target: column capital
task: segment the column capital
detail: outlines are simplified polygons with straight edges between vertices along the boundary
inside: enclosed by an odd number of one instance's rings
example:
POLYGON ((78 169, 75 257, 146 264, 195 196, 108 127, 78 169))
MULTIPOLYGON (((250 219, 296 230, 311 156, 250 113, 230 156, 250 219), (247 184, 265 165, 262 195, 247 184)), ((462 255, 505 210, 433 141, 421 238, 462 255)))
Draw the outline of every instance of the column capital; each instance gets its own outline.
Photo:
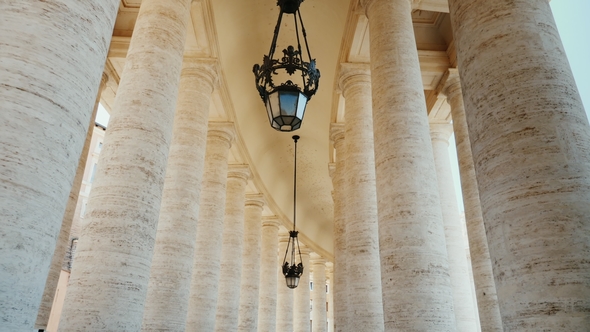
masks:
MULTIPOLYGON (((370 6, 377 1, 381 1, 379 0, 360 0, 359 3, 360 6, 363 10, 364 8, 365 13, 370 6)), ((406 0, 413 6, 423 0, 406 0)), ((386 1, 388 0, 384 0, 386 1)))
POLYGON ((279 243, 285 243, 289 242, 290 236, 288 231, 279 231, 279 238, 278 236, 279 243))
POLYGON ((206 58, 184 57, 182 67, 181 76, 196 76, 204 80, 209 83, 212 89, 217 85, 219 76, 219 67, 217 59, 210 58, 206 58))
POLYGON ((447 144, 449 144, 449 139, 453 132, 453 128, 452 124, 448 123, 431 123, 430 126, 431 139, 434 141, 436 140, 441 141, 447 144))
POLYGON ((235 128, 233 122, 209 122, 208 133, 208 138, 213 137, 226 141, 231 145, 235 136, 235 128))
POLYGON ((302 243, 300 243, 300 249, 301 255, 310 255, 311 252, 310 248, 306 245, 302 243))
POLYGON ((262 222, 262 226, 265 227, 273 227, 277 229, 278 231, 280 224, 278 218, 275 216, 271 217, 267 217, 263 218, 262 222))
POLYGON ((350 89, 358 85, 363 85, 370 89, 371 85, 371 75, 370 65, 366 63, 342 63, 340 69, 339 86, 345 98, 346 98, 349 91, 350 93, 350 89))
POLYGON ((261 208, 262 209, 266 203, 265 199, 263 194, 256 193, 258 194, 246 194, 245 205, 248 206, 256 206, 261 208))
POLYGON ((461 83, 457 68, 449 68, 447 72, 445 73, 445 77, 443 78, 444 82, 441 91, 442 94, 446 96, 448 101, 457 95, 461 95, 462 93, 461 87, 461 83))
POLYGON ((321 265, 325 266, 326 265, 326 261, 323 257, 316 253, 311 253, 310 260, 311 265, 321 265))
POLYGON ((343 143, 344 139, 344 135, 345 131, 344 127, 344 123, 332 123, 330 126, 330 138, 334 145, 337 151, 340 150, 341 144, 343 143))
POLYGON ((330 177, 333 179, 335 175, 336 169, 336 163, 329 163, 328 165, 328 169, 330 177))
POLYGON ((248 179, 249 179, 251 174, 250 169, 248 165, 240 164, 231 164, 233 165, 228 165, 228 169, 227 178, 237 179, 242 180, 247 183, 248 179))

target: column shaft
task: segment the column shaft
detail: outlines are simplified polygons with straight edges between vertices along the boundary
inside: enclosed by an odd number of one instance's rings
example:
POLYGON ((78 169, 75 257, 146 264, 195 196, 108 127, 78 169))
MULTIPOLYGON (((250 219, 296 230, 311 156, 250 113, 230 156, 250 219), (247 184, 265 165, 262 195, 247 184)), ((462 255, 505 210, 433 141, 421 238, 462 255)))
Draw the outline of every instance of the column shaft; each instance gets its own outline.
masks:
POLYGON ((312 299, 312 332, 326 332, 327 328, 326 298, 326 271, 325 260, 321 258, 316 258, 311 260, 312 268, 312 278, 313 282, 312 299))
MULTIPOLYGON (((293 331, 293 306, 294 302, 293 294, 293 290, 287 287, 285 279, 281 269, 278 269, 277 274, 277 299, 276 330, 277 332, 288 331, 293 331)), ((281 265, 283 261, 289 240, 289 233, 282 233, 279 235, 278 258, 279 265, 281 265)), ((290 259, 290 253, 287 254, 287 259, 290 259)))
POLYGON ((215 331, 221 332, 230 331, 236 331, 238 326, 238 318, 240 298, 240 283, 242 272, 242 257, 244 237, 245 193, 250 171, 247 165, 231 165, 228 170, 227 188, 225 212, 225 216, 223 224, 223 236, 221 252, 221 267, 219 281, 219 286, 215 327, 215 331))
POLYGON ((143 318, 142 329, 148 331, 160 330, 175 331, 184 331, 185 327, 193 264, 200 193, 203 174, 210 98, 216 79, 214 64, 185 58, 181 74, 179 93, 174 123, 172 141, 167 166, 149 283, 143 318))
POLYGON ((244 248, 242 252, 242 273, 240 287, 238 330, 240 332, 257 332, 260 278, 260 268, 262 211, 264 204, 264 199, 262 195, 258 194, 256 195, 247 195, 245 205, 244 230, 244 248))
POLYGON ((293 329, 294 332, 310 332, 310 286, 309 288, 311 267, 310 264, 310 251, 306 246, 302 245, 300 246, 302 262, 304 267, 304 271, 300 278, 299 285, 294 291, 293 329))
POLYGON ((467 116, 467 121, 484 220, 504 330, 536 331, 541 330, 562 330, 573 331, 588 330, 590 319, 590 203, 590 128, 548 2, 543 0, 531 1, 492 2, 481 0, 449 1, 459 69, 467 116))
POLYGON ((235 135, 233 123, 221 122, 214 123, 210 122, 208 131, 204 173, 203 178, 197 227, 195 251, 186 329, 188 331, 213 331, 215 327, 216 306, 218 295, 218 288, 220 275, 223 226, 225 211, 227 181, 228 157, 232 141, 235 135))
POLYGON ((466 222, 474 281, 480 322, 482 331, 503 331, 496 290, 483 220, 479 195, 473 162, 463 100, 458 74, 455 69, 446 83, 445 93, 451 109, 459 166, 466 222))
POLYGON ((276 330, 277 283, 277 270, 279 267, 277 252, 278 252, 278 234, 279 222, 275 219, 263 220, 262 228, 260 266, 260 282, 258 320, 258 331, 267 331, 271 332, 276 330))
POLYGON ((455 323, 443 225, 425 101, 418 56, 411 15, 411 0, 365 0, 366 10, 369 21, 375 158, 379 222, 380 250, 385 330, 455 330, 455 323))
POLYGON ((349 312, 354 313, 354 319, 350 320, 348 328, 352 331, 370 330, 376 332, 384 329, 380 263, 379 254, 379 240, 375 172, 371 94, 370 69, 368 65, 360 64, 342 64, 340 84, 345 100, 345 147, 346 163, 344 173, 345 182, 346 232, 346 245, 347 283, 349 312))
POLYGON ((110 0, 99 3, 67 1, 47 1, 39 3, 6 1, 1 3, 2 21, 0 28, 2 87, 0 91, 0 116, 3 126, 0 136, 0 187, 0 239, 0 295, 0 311, 2 315, 2 328, 11 331, 23 331, 33 329, 44 290, 68 198, 76 172, 98 90, 101 75, 110 41, 119 1, 110 0))

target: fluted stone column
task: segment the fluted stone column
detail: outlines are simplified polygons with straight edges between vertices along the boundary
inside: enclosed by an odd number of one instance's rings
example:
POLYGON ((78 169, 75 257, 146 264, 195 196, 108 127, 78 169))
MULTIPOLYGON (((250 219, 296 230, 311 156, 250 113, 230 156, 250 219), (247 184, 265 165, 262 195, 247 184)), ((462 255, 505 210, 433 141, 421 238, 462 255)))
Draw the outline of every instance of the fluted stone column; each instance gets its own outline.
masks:
POLYGON ((215 63, 185 58, 181 73, 179 93, 173 129, 173 135, 167 167, 151 271, 143 318, 142 329, 148 331, 160 330, 173 331, 184 331, 186 320, 195 246, 197 221, 206 147, 210 97, 217 79, 215 63))
MULTIPOLYGON (((280 267, 277 272, 277 299, 276 330, 277 332, 288 331, 293 331, 293 315, 294 299, 293 290, 287 287, 285 278, 280 267)), ((289 240, 289 232, 279 233, 278 258, 279 266, 282 264, 289 240)), ((287 259, 290 259, 290 251, 287 255, 287 259)))
POLYGON ((35 329, 46 329, 54 299, 56 290, 64 259, 66 252, 71 241, 70 236, 70 232, 77 204, 91 141, 101 94, 108 80, 107 74, 103 73, 97 96, 95 102, 93 111, 88 128, 83 148, 79 158, 78 165, 63 217, 60 232, 57 239, 57 243, 54 251, 41 302, 35 324, 35 329))
POLYGON ((250 174, 250 168, 246 165, 231 165, 228 170, 227 188, 225 212, 225 216, 223 224, 223 236, 221 252, 221 267, 219 281, 219 286, 215 327, 215 331, 221 332, 230 331, 236 331, 238 326, 239 301, 240 293, 240 286, 242 262, 241 257, 243 251, 244 235, 245 197, 246 188, 250 174))
POLYGON ((453 313, 452 296, 440 203, 426 108, 416 43, 413 30, 410 0, 363 0, 369 22, 373 110, 373 121, 379 224, 381 267, 385 330, 455 330, 455 321, 453 313))
POLYGON ((334 299, 334 322, 336 331, 341 332, 350 330, 348 323, 349 315, 347 278, 346 243, 346 217, 345 202, 347 194, 344 175, 346 158, 344 128, 344 124, 332 124, 330 130, 330 136, 336 151, 336 163, 329 166, 333 184, 334 216, 334 270, 335 274, 334 283, 335 288, 334 299))
POLYGON ((242 253, 242 271, 240 287, 238 330, 240 332, 257 332, 260 279, 260 268, 262 213, 265 202, 263 195, 259 194, 246 194, 244 225, 244 247, 242 253))
POLYGON ((0 26, 0 70, 2 74, 0 94, 0 119, 3 125, 0 134, 0 187, 0 267, 0 311, 2 315, 1 328, 10 331, 24 331, 33 329, 42 297, 68 199, 83 147, 110 41, 119 1, 111 0, 96 3, 65 0, 66 1, 24 2, 5 1, 0 4, 2 19, 0 26))
POLYGON ((503 331, 496 290, 483 220, 479 195, 473 162, 463 100, 457 69, 451 69, 443 93, 447 96, 447 100, 450 104, 458 158, 466 222, 474 281, 480 322, 482 331, 503 331))
POLYGON ((262 225, 261 249, 260 262, 260 280, 259 299, 258 322, 258 331, 267 331, 271 332, 276 330, 277 285, 277 270, 279 269, 278 254, 278 236, 279 222, 275 219, 264 219, 262 225))
POLYGON ((140 330, 148 284, 165 173, 171 138, 185 38, 189 16, 190 0, 175 1, 147 0, 142 2, 127 55, 113 110, 95 178, 88 202, 86 223, 83 227, 75 256, 76 263, 72 272, 59 328, 64 331, 75 331, 82 326, 87 330, 140 330))
POLYGON ((210 122, 208 131, 204 173, 201 191, 199 214, 197 221, 197 227, 195 251, 186 327, 186 331, 213 331, 215 327, 216 307, 221 264, 222 237, 225 212, 229 149, 235 136, 235 131, 233 123, 225 122, 210 122))
POLYGON ((344 205, 346 209, 346 252, 348 301, 349 311, 354 318, 349 321, 349 329, 353 331, 368 330, 378 332, 384 329, 380 263, 379 254, 379 240, 374 155, 370 67, 365 64, 342 64, 339 84, 345 98, 345 139, 346 162, 344 173, 346 191, 344 205))
POLYGON ((452 174, 449 153, 449 139, 453 131, 452 123, 432 123, 430 126, 432 143, 437 174, 444 226, 453 296, 454 312, 458 331, 470 332, 478 329, 476 318, 476 309, 473 304, 472 284, 470 280, 470 270, 466 254, 467 240, 463 234, 464 225, 459 212, 452 174))
POLYGON ((300 278, 299 285, 294 291, 293 320, 293 332, 310 332, 310 286, 309 288, 311 267, 310 264, 310 249, 302 243, 300 247, 302 262, 304 267, 304 271, 300 278))
POLYGON ((326 263, 324 259, 316 255, 311 258, 313 288, 311 296, 312 296, 312 332, 326 332, 327 321, 326 304, 326 263))
POLYGON ((449 3, 469 132, 482 209, 504 330, 536 331, 543 330, 578 331, 587 330, 590 321, 590 180, 590 128, 547 0, 529 1, 493 2, 481 0, 451 1, 449 3))

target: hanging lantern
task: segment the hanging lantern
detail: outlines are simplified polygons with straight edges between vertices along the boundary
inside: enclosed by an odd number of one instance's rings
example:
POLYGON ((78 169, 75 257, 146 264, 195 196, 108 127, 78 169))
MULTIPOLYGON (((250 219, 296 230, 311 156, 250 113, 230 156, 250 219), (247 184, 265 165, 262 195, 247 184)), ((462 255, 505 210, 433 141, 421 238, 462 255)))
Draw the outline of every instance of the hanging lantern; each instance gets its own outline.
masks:
POLYGON ((253 70, 258 91, 265 105, 271 126, 277 130, 287 132, 299 129, 304 115, 307 103, 316 92, 319 84, 320 73, 316 66, 315 59, 311 58, 305 31, 299 8, 303 0, 278 0, 277 5, 281 8, 268 55, 264 55, 262 65, 255 64, 253 70), (279 59, 273 59, 283 14, 292 14, 294 19, 297 47, 289 46, 283 50, 283 57, 279 59), (303 60, 303 53, 300 41, 299 25, 301 25, 302 34, 308 61, 303 60), (274 83, 280 73, 286 73, 290 79, 280 83, 274 83))

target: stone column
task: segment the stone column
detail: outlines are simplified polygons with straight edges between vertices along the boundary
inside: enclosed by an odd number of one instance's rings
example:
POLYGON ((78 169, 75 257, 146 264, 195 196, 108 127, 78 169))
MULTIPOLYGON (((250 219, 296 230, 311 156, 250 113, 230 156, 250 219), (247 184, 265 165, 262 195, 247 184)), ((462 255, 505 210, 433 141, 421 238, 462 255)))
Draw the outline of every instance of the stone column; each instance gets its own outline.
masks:
POLYGON ((83 227, 75 256, 76 263, 72 272, 59 328, 66 331, 78 330, 82 325, 88 330, 139 330, 141 325, 153 251, 167 161, 172 133, 174 115, 191 0, 173 1, 147 0, 142 2, 127 56, 103 148, 88 204, 86 223, 83 227))
POLYGON ((294 291, 293 329, 294 332, 310 332, 310 286, 309 288, 311 267, 310 264, 310 249, 302 243, 300 247, 302 262, 304 267, 304 271, 300 278, 299 285, 294 291))
POLYGON ((326 263, 324 259, 318 256, 311 258, 313 287, 312 294, 312 332, 326 332, 327 323, 326 302, 326 263))
POLYGON ((242 271, 240 287, 238 330, 240 332, 257 332, 260 278, 260 268, 262 212, 265 203, 263 195, 259 194, 246 194, 244 225, 244 248, 242 252, 242 271))
MULTIPOLYGON (((293 293, 294 291, 286 286, 286 281, 281 269, 279 268, 277 272, 277 287, 276 330, 277 332, 288 331, 293 331, 293 312, 294 300, 293 293)), ((281 266, 283 261, 289 240, 289 232, 282 232, 279 234, 278 257, 278 266, 281 266)), ((290 259, 290 251, 287 255, 287 259, 290 259)))
POLYGON ((332 124, 330 130, 330 136, 336 151, 336 163, 331 165, 330 170, 330 174, 333 183, 334 217, 334 270, 335 274, 334 283, 335 288, 334 299, 334 322, 336 331, 341 332, 350 330, 348 323, 349 314, 347 278, 346 233, 346 218, 345 201, 347 194, 345 186, 345 179, 343 175, 345 170, 346 150, 345 152, 344 124, 332 124))
POLYGON ((103 73, 101 81, 88 128, 83 148, 79 158, 78 165, 71 190, 69 195, 55 249, 53 255, 42 298, 35 324, 35 329, 45 330, 49 321, 50 314, 53 303, 58 282, 66 252, 71 241, 70 236, 70 232, 77 204, 87 159, 89 152, 92 135, 94 127, 101 94, 105 87, 108 80, 107 74, 103 73))
POLYGON ((236 133, 232 122, 210 122, 208 131, 204 173, 201 191, 200 204, 197 227, 195 251, 186 327, 186 331, 213 331, 215 327, 216 306, 218 295, 218 287, 220 275, 223 225, 225 214, 226 192, 229 149, 236 133))
POLYGON ((260 280, 259 299, 258 322, 258 331, 267 331, 271 332, 276 330, 277 285, 277 270, 279 269, 278 254, 278 236, 279 222, 275 219, 265 219, 262 224, 261 250, 260 263, 260 280))
POLYGON ((449 3, 468 126, 482 209, 504 330, 536 331, 541 330, 579 331, 588 329, 590 317, 590 197, 590 127, 555 24, 548 1, 518 1, 503 3, 480 0, 450 1, 449 3))
POLYGON ((451 109, 459 166, 466 222, 474 281, 480 322, 482 331, 503 331, 496 290, 483 220, 479 195, 473 162, 463 100, 457 69, 451 69, 443 92, 447 97, 451 109))
POLYGON ((328 268, 327 275, 327 286, 328 290, 327 297, 328 306, 327 319, 328 323, 327 332, 334 332, 334 312, 333 307, 334 309, 333 302, 334 304, 333 297, 333 267, 329 266, 328 268))
POLYGON ((236 331, 238 326, 238 319, 242 261, 241 259, 243 250, 244 236, 245 194, 246 188, 250 174, 250 168, 246 165, 231 165, 228 170, 227 188, 225 212, 225 217, 223 223, 223 237, 221 251, 221 267, 219 280, 215 331, 221 332, 230 331, 236 331))
POLYGON ((179 93, 174 123, 172 140, 163 192, 149 283, 143 318, 142 329, 147 331, 162 330, 184 331, 185 327, 193 263, 199 202, 203 173, 206 144, 210 97, 217 79, 217 74, 214 62, 208 62, 185 58, 181 73, 179 93))
POLYGON ((368 330, 378 332, 384 329, 380 263, 379 254, 379 240, 375 172, 372 113, 371 80, 369 64, 342 64, 339 84, 345 98, 345 137, 346 163, 344 173, 346 191, 344 205, 346 209, 346 251, 348 303, 350 313, 354 313, 354 319, 349 321, 349 329, 353 331, 368 330))
POLYGON ((413 30, 410 0, 363 0, 369 21, 373 110, 374 141, 379 221, 380 250, 385 330, 439 330, 452 331, 456 329, 452 303, 452 295, 440 203, 426 108, 416 43, 413 30))
POLYGON ((459 212, 452 174, 449 156, 449 138, 454 130, 451 123, 434 123, 430 125, 432 143, 437 174, 444 226, 453 296, 454 312, 458 331, 470 332, 478 329, 476 318, 476 309, 473 304, 472 284, 470 280, 470 271, 466 253, 467 241, 463 234, 463 224, 459 212))
POLYGON ((2 315, 2 328, 8 331, 24 331, 33 329, 43 293, 68 199, 83 147, 110 41, 119 1, 110 0, 99 3, 65 0, 58 3, 51 1, 37 3, 5 1, 0 4, 2 19, 0 30, 2 87, 0 91, 0 119, 3 125, 0 134, 0 154, 2 158, 0 165, 0 232, 0 311, 2 315))

